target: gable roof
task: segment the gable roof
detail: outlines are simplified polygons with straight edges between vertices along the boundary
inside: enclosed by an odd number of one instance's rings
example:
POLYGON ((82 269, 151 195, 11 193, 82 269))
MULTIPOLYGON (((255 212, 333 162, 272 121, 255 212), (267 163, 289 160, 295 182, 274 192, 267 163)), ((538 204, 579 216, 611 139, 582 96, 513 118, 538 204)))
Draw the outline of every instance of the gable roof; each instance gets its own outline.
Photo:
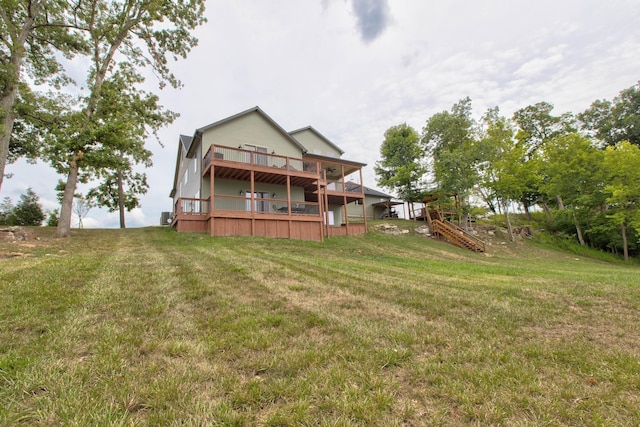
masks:
POLYGON ((306 131, 310 131, 312 132, 322 140, 335 149, 340 153, 340 155, 344 154, 344 151, 319 132, 314 128, 312 126, 308 126, 292 131, 288 133, 295 138, 295 134, 300 133, 306 131))
MULTIPOLYGON (((196 130, 192 139, 194 141, 200 141, 203 133, 208 130, 248 115, 255 112, 262 117, 280 133, 287 139, 301 149, 304 155, 307 151, 303 145, 287 132, 276 122, 260 108, 257 106, 241 112, 218 121, 197 129, 196 130)), ((194 154, 189 150, 196 150, 193 148, 199 144, 192 144, 187 153, 187 157, 188 157, 194 154)))

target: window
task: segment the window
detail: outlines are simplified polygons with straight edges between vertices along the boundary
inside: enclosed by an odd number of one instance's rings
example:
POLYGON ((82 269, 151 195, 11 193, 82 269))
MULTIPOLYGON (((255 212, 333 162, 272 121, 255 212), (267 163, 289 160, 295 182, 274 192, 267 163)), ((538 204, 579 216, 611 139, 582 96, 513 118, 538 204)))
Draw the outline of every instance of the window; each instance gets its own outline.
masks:
MULTIPOLYGON (((250 156, 254 154, 254 164, 263 165, 268 165, 268 155, 259 154, 247 153, 248 158, 247 159, 248 164, 251 160, 250 156)), ((268 148, 259 146, 251 145, 245 145, 244 148, 245 150, 254 151, 257 153, 268 153, 268 148)))
MULTIPOLYGON (((196 212, 201 213, 201 211, 200 200, 195 200, 197 201, 194 201, 194 207, 196 212)), ((195 195, 195 197, 196 199, 200 199, 200 190, 198 190, 195 195)))
POLYGON ((194 164, 194 175, 197 174, 198 168, 198 158, 196 157, 193 162, 194 164))
MULTIPOLYGON (((254 212, 269 212, 269 192, 254 192, 254 212)), ((244 196, 247 198, 246 205, 246 210, 251 212, 251 192, 247 191, 244 196)))
POLYGON ((183 180, 183 185, 187 185, 188 183, 188 168, 187 168, 184 173, 183 180))

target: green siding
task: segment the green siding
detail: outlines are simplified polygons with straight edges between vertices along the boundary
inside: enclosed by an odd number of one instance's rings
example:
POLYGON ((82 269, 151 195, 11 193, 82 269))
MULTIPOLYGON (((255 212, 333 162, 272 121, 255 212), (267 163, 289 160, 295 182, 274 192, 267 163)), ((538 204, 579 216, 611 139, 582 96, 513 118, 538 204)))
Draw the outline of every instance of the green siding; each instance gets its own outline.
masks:
POLYGON ((203 143, 202 156, 206 153, 211 145, 213 144, 235 148, 240 148, 246 145, 251 145, 267 147, 269 153, 275 152, 275 154, 285 156, 297 158, 302 158, 302 150, 287 136, 274 126, 258 112, 253 112, 204 131, 202 139, 203 143))
POLYGON ((316 154, 328 157, 341 158, 341 152, 329 144, 310 129, 307 129, 296 133, 293 136, 307 149, 309 154, 316 154))

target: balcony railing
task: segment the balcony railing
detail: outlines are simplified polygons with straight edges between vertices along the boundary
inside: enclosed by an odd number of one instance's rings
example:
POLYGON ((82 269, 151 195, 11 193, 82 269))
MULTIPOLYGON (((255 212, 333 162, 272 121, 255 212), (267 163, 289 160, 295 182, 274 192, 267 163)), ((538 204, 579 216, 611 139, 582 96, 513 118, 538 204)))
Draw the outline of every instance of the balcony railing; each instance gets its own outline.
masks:
POLYGON ((345 185, 343 182, 335 181, 331 181, 327 183, 327 190, 330 191, 338 192, 342 193, 346 192, 351 193, 362 193, 362 188, 358 185, 352 185, 354 184, 349 182, 345 185))
POLYGON ((209 211, 209 199, 181 198, 180 198, 176 203, 174 211, 176 215, 206 215, 209 211))
POLYGON ((214 211, 222 211, 241 212, 248 213, 288 215, 290 210, 292 215, 308 215, 315 216, 320 215, 319 204, 315 202, 291 201, 290 206, 288 200, 257 198, 252 199, 244 197, 216 195, 214 198, 214 211))
POLYGON ((308 161, 296 158, 267 153, 215 145, 212 145, 204 156, 204 168, 210 165, 212 159, 222 160, 232 162, 250 165, 254 165, 299 171, 317 173, 319 169, 318 161, 308 161))

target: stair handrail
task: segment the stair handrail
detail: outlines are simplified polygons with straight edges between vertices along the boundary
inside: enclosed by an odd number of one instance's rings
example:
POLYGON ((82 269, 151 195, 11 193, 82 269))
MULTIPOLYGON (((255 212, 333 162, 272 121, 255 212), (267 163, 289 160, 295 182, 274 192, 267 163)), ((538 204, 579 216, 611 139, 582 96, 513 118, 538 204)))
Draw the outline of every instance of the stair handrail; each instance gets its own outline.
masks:
POLYGON ((484 248, 485 243, 483 241, 456 224, 449 221, 444 220, 447 224, 451 226, 455 229, 463 234, 468 238, 472 240, 484 248))
POLYGON ((467 232, 463 229, 448 221, 444 220, 432 220, 432 232, 442 234, 453 243, 461 247, 467 247, 468 249, 479 250, 483 252, 487 249, 484 242, 467 232), (471 248, 466 246, 474 246, 471 248))

